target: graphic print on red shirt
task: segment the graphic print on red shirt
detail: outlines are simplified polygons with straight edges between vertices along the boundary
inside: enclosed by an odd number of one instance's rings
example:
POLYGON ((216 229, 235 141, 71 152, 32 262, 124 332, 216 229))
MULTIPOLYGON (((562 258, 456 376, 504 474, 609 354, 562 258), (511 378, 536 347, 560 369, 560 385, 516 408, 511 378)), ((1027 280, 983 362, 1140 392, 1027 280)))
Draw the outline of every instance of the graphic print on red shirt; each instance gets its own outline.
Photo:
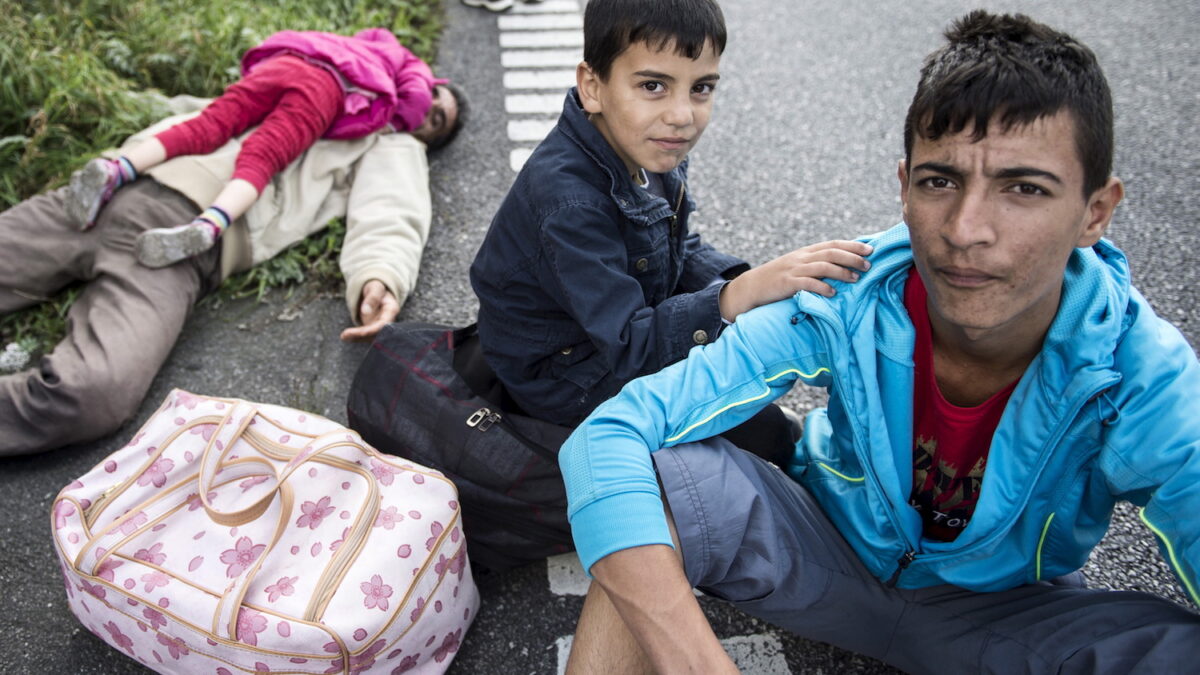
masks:
POLYGON ((904 302, 916 332, 914 351, 913 432, 913 489, 909 502, 922 516, 925 537, 942 541, 954 541, 973 515, 983 481, 992 436, 1017 381, 1013 382, 977 407, 957 407, 945 399, 938 387, 934 370, 932 331, 929 318, 926 289, 914 266, 906 283, 904 302))

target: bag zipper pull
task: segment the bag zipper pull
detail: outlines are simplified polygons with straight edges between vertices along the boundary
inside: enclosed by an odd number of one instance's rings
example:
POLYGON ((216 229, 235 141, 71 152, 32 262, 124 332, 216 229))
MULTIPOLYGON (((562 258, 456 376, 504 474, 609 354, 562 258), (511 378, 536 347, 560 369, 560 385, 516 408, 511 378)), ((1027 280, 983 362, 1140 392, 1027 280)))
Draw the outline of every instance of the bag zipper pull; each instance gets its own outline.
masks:
POLYGON ((897 562, 898 567, 886 584, 888 588, 894 588, 902 572, 912 563, 916 556, 915 552, 908 550, 903 555, 897 562))
POLYGON ((501 419, 501 415, 491 411, 488 407, 484 407, 477 410, 468 417, 466 421, 467 426, 474 428, 481 432, 487 431, 490 427, 501 419))

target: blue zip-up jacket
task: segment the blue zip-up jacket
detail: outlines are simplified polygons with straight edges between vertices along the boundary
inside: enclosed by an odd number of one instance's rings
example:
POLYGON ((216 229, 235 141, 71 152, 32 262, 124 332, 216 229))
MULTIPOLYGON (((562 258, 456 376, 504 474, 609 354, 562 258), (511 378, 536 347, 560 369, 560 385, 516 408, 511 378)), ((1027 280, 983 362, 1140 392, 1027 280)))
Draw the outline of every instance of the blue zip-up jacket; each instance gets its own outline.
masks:
POLYGON ((575 424, 630 380, 682 359, 692 346, 715 339, 723 325, 717 302, 723 281, 749 268, 743 260, 716 251, 688 228, 694 205, 686 191, 687 162, 660 177, 668 199, 656 197, 634 183, 617 154, 588 120, 573 88, 567 95, 559 122, 526 162, 496 214, 470 269, 470 281, 479 300, 478 329, 485 358, 514 398, 530 415, 559 424, 575 424))
POLYGON ((994 434, 980 496, 971 521, 953 543, 923 540, 921 518, 908 503, 912 482, 912 411, 914 331, 903 302, 904 283, 913 262, 906 225, 901 224, 873 239, 872 268, 855 284, 835 283, 838 295, 829 299, 806 293, 745 313, 713 344, 693 350, 683 362, 632 383, 588 418, 562 448, 560 458, 567 489, 572 530, 585 569, 610 552, 641 545, 670 543, 649 450, 710 437, 739 423, 799 381, 829 388, 829 407, 810 413, 791 473, 813 494, 867 567, 878 578, 908 589, 944 583, 993 592, 1080 569, 1104 534, 1117 499, 1143 506, 1141 518, 1159 539, 1164 554, 1192 599, 1198 602, 1197 569, 1200 564, 1200 424, 1200 369, 1194 352, 1174 326, 1157 317, 1130 282, 1125 256, 1105 239, 1090 249, 1075 249, 1068 263, 1060 307, 1039 353, 1017 385, 994 434))

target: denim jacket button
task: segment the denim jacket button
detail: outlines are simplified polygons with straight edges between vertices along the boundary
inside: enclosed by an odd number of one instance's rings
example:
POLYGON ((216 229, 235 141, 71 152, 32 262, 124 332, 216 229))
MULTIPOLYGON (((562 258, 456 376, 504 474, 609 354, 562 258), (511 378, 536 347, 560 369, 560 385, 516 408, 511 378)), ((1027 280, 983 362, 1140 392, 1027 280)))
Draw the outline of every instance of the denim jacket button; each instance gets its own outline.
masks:
POLYGON ((647 258, 641 258, 636 261, 635 266, 637 271, 642 272, 648 268, 649 264, 647 258))
POLYGON ((707 332, 701 329, 695 331, 692 336, 695 344, 700 345, 704 344, 708 341, 708 337, 707 332))
POLYGON ((565 355, 563 356, 570 355, 572 352, 572 347, 570 346, 566 346, 568 347, 565 347, 560 350, 560 354, 565 355))

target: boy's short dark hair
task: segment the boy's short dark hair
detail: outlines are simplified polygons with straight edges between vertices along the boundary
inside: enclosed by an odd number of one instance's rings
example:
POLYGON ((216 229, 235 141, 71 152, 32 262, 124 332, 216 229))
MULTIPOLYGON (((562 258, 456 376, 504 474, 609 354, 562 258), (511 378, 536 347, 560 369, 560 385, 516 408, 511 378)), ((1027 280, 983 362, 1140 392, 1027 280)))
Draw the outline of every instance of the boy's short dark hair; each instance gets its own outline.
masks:
POLYGON ((986 137, 988 123, 996 115, 1003 131, 1067 110, 1072 113, 1076 126, 1075 143, 1084 171, 1083 191, 1085 198, 1104 185, 1112 172, 1113 134, 1111 93, 1094 53, 1069 35, 1039 23, 1022 14, 998 15, 977 9, 958 20, 944 33, 949 43, 928 56, 922 68, 920 80, 905 121, 904 136, 906 158, 910 163, 915 134, 934 141, 945 134, 961 132, 971 122, 975 141, 986 137))
POLYGON ((601 80, 607 80, 613 61, 632 44, 642 42, 653 48, 661 49, 674 42, 676 54, 692 59, 699 58, 707 42, 711 41, 717 54, 724 53, 727 35, 723 15, 716 0, 589 0, 584 15, 584 60, 601 80))

